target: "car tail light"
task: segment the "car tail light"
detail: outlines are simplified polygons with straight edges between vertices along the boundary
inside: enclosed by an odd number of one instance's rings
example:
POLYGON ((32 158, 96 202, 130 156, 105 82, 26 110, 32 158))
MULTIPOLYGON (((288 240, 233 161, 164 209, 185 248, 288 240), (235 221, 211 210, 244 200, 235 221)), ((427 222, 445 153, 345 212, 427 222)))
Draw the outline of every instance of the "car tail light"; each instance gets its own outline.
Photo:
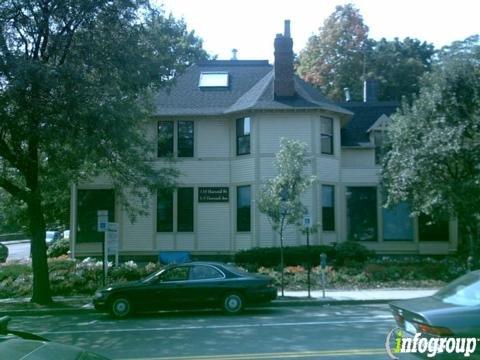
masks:
POLYGON ((452 331, 450 329, 442 327, 436 327, 425 324, 415 323, 417 324, 415 324, 419 332, 430 335, 443 336, 449 336, 453 335, 452 331))

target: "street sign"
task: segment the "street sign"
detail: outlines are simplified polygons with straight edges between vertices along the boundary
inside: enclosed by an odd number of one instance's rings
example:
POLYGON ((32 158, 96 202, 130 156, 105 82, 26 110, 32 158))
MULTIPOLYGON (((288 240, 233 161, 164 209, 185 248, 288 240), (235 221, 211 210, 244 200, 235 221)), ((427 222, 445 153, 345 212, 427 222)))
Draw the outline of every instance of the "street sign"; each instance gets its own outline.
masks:
POLYGON ((108 210, 98 210, 97 213, 97 231, 101 232, 105 232, 107 231, 108 223, 108 210))
POLYGON ((119 224, 117 223, 108 223, 108 229, 106 233, 107 249, 107 254, 110 255, 116 255, 118 251, 119 233, 119 224))
POLYGON ((303 221, 304 227, 307 228, 311 228, 312 226, 311 217, 307 215, 308 216, 304 216, 303 221))

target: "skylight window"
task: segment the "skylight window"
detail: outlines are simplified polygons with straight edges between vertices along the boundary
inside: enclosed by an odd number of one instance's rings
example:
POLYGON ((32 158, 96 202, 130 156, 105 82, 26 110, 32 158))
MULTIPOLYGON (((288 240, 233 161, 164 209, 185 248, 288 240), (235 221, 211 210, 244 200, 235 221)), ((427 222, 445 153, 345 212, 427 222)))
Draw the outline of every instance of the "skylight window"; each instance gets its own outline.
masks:
POLYGON ((205 88, 214 87, 228 87, 229 85, 229 76, 228 72, 201 72, 199 82, 199 87, 205 88))

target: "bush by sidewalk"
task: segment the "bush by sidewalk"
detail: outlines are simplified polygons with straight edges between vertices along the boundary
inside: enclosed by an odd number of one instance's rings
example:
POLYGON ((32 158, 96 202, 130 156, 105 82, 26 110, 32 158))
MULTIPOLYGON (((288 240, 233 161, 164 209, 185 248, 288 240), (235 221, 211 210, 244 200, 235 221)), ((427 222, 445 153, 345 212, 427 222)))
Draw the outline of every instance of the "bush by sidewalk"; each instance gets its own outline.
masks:
MULTIPOLYGON (((369 260, 364 264, 357 262, 350 262, 348 266, 327 266, 326 271, 327 288, 332 289, 389 288, 438 287, 465 273, 466 267, 456 258, 447 258, 439 260, 428 258, 417 258, 413 257, 399 258, 383 257, 369 260)), ((102 287, 102 262, 88 258, 82 261, 71 260, 64 256, 49 260, 50 279, 53 295, 92 295, 96 289, 102 287)), ((0 298, 23 297, 31 295, 32 279, 31 263, 8 263, 0 265, 0 298)), ((116 267, 109 266, 109 283, 116 283, 137 280, 161 268, 159 264, 150 263, 145 266, 139 266, 131 260, 116 267)), ((296 265, 285 267, 285 279, 286 289, 293 290, 305 290, 307 286, 307 271, 305 267, 296 265)), ((279 286, 281 275, 279 269, 274 267, 259 267, 258 272, 272 276, 279 286)), ((321 285, 321 270, 320 266, 315 266, 311 273, 311 283, 313 289, 319 289, 321 285)))

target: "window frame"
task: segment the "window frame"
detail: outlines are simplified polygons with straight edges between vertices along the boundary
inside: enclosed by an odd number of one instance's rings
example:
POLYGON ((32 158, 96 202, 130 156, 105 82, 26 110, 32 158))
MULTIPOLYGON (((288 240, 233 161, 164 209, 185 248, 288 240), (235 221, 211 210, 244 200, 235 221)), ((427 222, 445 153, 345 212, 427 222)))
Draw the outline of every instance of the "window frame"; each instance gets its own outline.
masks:
POLYGON ((241 118, 237 118, 235 124, 236 130, 235 128, 236 134, 236 155, 238 156, 251 154, 251 127, 252 123, 250 117, 245 117, 241 118), (248 150, 244 151, 240 151, 241 147, 240 142, 246 139, 248 139, 248 150), (248 134, 245 134, 245 122, 248 118, 248 134), (240 121, 242 122, 240 127, 239 125, 240 121), (241 128, 241 134, 239 134, 240 130, 241 128))
POLYGON ((156 220, 156 232, 159 233, 165 232, 170 233, 174 231, 174 210, 173 206, 174 200, 174 191, 166 189, 158 189, 157 192, 156 220), (159 221, 160 221, 159 210, 159 206, 161 198, 165 199, 169 195, 170 204, 170 208, 167 203, 165 212, 170 214, 170 218, 167 218, 165 222, 169 221, 168 226, 164 226, 163 229, 159 221))
POLYGON ((242 185, 236 187, 236 232, 251 232, 251 210, 252 206, 251 189, 251 185, 242 185), (249 202, 248 206, 239 207, 240 201, 240 196, 241 192, 240 189, 248 189, 249 202), (240 221, 248 219, 247 226, 240 221), (246 208, 248 208, 248 217, 242 213, 244 212, 247 213, 246 208))
POLYGON ((194 220, 194 187, 178 187, 177 190, 177 232, 184 232, 189 233, 195 231, 194 220), (189 196, 189 200, 191 200, 191 205, 185 208, 182 207, 185 203, 181 193, 185 191, 191 191, 191 199, 189 196), (189 222, 183 221, 183 217, 188 217, 189 222), (184 209, 187 211, 187 214, 183 214, 180 212, 184 209), (183 227, 187 224, 188 226, 183 227))
POLYGON ((334 125, 334 119, 329 117, 321 117, 320 120, 320 151, 322 155, 334 155, 335 151, 334 150, 334 132, 335 134, 334 125), (328 121, 331 129, 330 133, 325 132, 325 129, 324 124, 328 121), (326 144, 325 139, 329 139, 329 147, 328 151, 324 151, 324 144, 326 144))
POLYGON ((321 187, 321 197, 322 219, 322 231, 336 231, 335 220, 336 220, 335 211, 336 207, 335 206, 335 199, 336 201, 335 192, 335 187, 334 185, 326 184, 322 184, 321 187), (323 202, 324 198, 324 188, 329 188, 331 189, 332 201, 332 206, 325 206, 323 202), (331 209, 332 214, 329 214, 331 218, 330 223, 329 221, 327 225, 331 225, 326 227, 326 223, 327 223, 326 219, 328 220, 327 215, 328 213, 324 210, 326 209, 331 209))
POLYGON ((174 153, 174 148, 175 126, 175 121, 171 120, 159 120, 157 123, 157 158, 173 157, 174 153), (161 135, 161 126, 162 122, 165 126, 167 124, 172 128, 168 130, 172 132, 170 133, 172 134, 168 136, 166 146, 165 144, 164 149, 168 147, 170 151, 162 152, 161 154, 161 146, 160 142, 161 138, 160 133, 161 135))
POLYGON ((188 120, 176 120, 177 126, 177 150, 176 155, 180 158, 185 158, 194 157, 194 139, 195 137, 194 132, 195 130, 194 121, 188 120), (182 126, 187 124, 191 127, 191 132, 189 131, 185 132, 181 131, 181 126, 182 126), (186 150, 183 149, 187 149, 186 154, 181 152, 186 150), (184 142, 188 144, 187 146, 183 146, 184 142))
MULTIPOLYGON (((351 186, 346 186, 345 200, 346 216, 346 228, 347 240, 352 241, 361 242, 379 242, 379 222, 378 199, 379 199, 378 192, 378 187, 375 185, 370 185, 358 186, 355 185, 351 186), (366 213, 369 217, 373 215, 374 219, 373 224, 373 233, 371 238, 365 239, 357 239, 352 237, 351 230, 351 222, 350 217, 351 211, 349 205, 349 193, 354 189, 353 191, 361 189, 370 189, 371 193, 374 198, 373 199, 374 208, 369 215, 366 211, 367 207, 363 206, 363 210, 361 213, 365 216, 366 213)), ((357 214, 354 210, 352 214, 357 214)), ((358 201, 362 199, 354 199, 358 201)), ((356 216, 357 219, 359 216, 356 216)))

